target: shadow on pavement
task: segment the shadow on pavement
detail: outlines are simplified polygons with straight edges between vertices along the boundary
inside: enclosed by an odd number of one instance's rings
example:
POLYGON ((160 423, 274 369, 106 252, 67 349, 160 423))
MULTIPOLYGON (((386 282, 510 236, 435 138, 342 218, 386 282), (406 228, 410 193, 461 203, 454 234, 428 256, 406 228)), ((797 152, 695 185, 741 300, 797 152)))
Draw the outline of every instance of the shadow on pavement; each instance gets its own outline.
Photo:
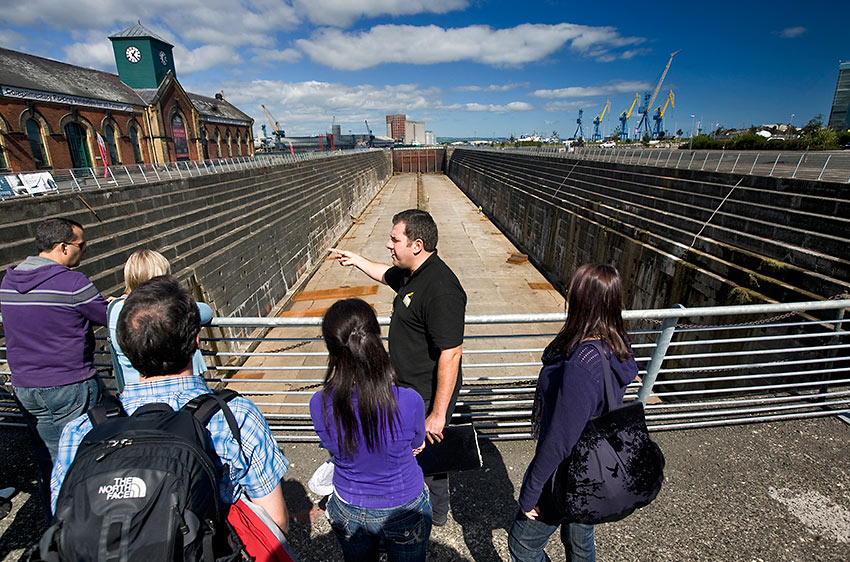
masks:
POLYGON ((513 484, 510 479, 501 454, 491 441, 482 439, 480 443, 483 465, 482 469, 458 473, 450 477, 452 516, 462 529, 463 539, 474 561, 479 562, 501 561, 502 559, 493 540, 493 530, 504 529, 506 533, 512 523, 517 510, 513 484))

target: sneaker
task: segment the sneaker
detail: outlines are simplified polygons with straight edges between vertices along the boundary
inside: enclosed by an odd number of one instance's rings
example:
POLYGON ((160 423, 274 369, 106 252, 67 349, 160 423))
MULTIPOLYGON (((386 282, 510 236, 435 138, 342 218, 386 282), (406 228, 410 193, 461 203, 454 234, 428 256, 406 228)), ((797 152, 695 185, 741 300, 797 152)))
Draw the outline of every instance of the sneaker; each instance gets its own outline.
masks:
POLYGON ((432 514, 432 526, 441 527, 447 525, 447 512, 442 514, 432 514))

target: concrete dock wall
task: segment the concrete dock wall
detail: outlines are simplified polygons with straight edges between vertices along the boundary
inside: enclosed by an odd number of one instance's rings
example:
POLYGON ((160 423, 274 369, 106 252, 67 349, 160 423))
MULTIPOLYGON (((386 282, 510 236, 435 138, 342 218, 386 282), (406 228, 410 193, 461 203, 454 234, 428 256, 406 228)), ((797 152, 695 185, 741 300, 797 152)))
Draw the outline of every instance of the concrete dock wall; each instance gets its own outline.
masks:
POLYGON ((588 261, 616 263, 623 275, 628 294, 627 309, 666 307, 674 303, 694 306, 773 301, 789 302, 827 298, 850 290, 850 229, 850 189, 837 184, 603 163, 502 152, 455 149, 450 157, 448 176, 556 283, 565 283, 576 267, 588 261))
POLYGON ((123 265, 131 251, 143 248, 157 249, 169 259, 176 274, 190 282, 198 298, 210 303, 218 316, 264 316, 326 256, 325 249, 345 231, 392 174, 390 151, 374 151, 348 155, 135 186, 0 201, 0 274, 33 252, 34 227, 44 218, 60 216, 76 220, 84 225, 89 246, 81 269, 105 295, 119 295, 123 288, 123 265), (85 205, 97 212, 97 218, 85 205))

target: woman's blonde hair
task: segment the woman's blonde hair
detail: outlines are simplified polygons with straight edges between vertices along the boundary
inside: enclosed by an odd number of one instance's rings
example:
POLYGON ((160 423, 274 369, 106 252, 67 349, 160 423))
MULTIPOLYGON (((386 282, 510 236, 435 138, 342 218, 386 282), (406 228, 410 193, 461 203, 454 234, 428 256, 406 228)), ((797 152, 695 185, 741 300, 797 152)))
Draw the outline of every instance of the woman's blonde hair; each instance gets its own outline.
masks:
POLYGON ((129 294, 135 288, 154 277, 164 275, 170 274, 170 265, 167 259, 161 254, 154 250, 143 249, 137 251, 130 255, 124 267, 125 294, 129 294))

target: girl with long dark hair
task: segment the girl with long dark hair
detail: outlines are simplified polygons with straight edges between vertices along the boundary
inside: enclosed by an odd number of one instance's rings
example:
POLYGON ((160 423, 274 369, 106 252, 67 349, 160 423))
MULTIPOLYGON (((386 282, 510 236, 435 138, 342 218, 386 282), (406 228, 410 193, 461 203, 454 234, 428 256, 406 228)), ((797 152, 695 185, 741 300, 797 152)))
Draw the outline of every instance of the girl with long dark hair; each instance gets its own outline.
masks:
POLYGON ((415 390, 395 386, 395 373, 382 343, 379 324, 371 307, 359 298, 337 301, 326 313, 321 330, 329 353, 328 367, 322 389, 310 399, 310 411, 314 426, 323 445, 334 457, 334 492, 328 502, 327 511, 333 530, 341 544, 345 560, 378 560, 379 546, 384 545, 390 561, 424 561, 432 523, 432 510, 422 471, 414 457, 424 447, 425 431, 424 401, 415 390))
POLYGON ((578 268, 571 279, 567 293, 568 316, 564 326, 544 351, 532 415, 533 431, 538 439, 535 454, 526 472, 519 495, 519 512, 509 533, 509 551, 514 562, 543 562, 544 549, 551 535, 560 527, 567 561, 595 562, 593 526, 564 521, 555 508, 550 497, 551 479, 559 465, 571 452, 588 421, 601 415, 604 405, 604 360, 590 342, 600 341, 610 363, 617 397, 621 404, 626 387, 637 375, 637 368, 622 319, 622 294, 620 274, 610 265, 586 264, 578 268))

